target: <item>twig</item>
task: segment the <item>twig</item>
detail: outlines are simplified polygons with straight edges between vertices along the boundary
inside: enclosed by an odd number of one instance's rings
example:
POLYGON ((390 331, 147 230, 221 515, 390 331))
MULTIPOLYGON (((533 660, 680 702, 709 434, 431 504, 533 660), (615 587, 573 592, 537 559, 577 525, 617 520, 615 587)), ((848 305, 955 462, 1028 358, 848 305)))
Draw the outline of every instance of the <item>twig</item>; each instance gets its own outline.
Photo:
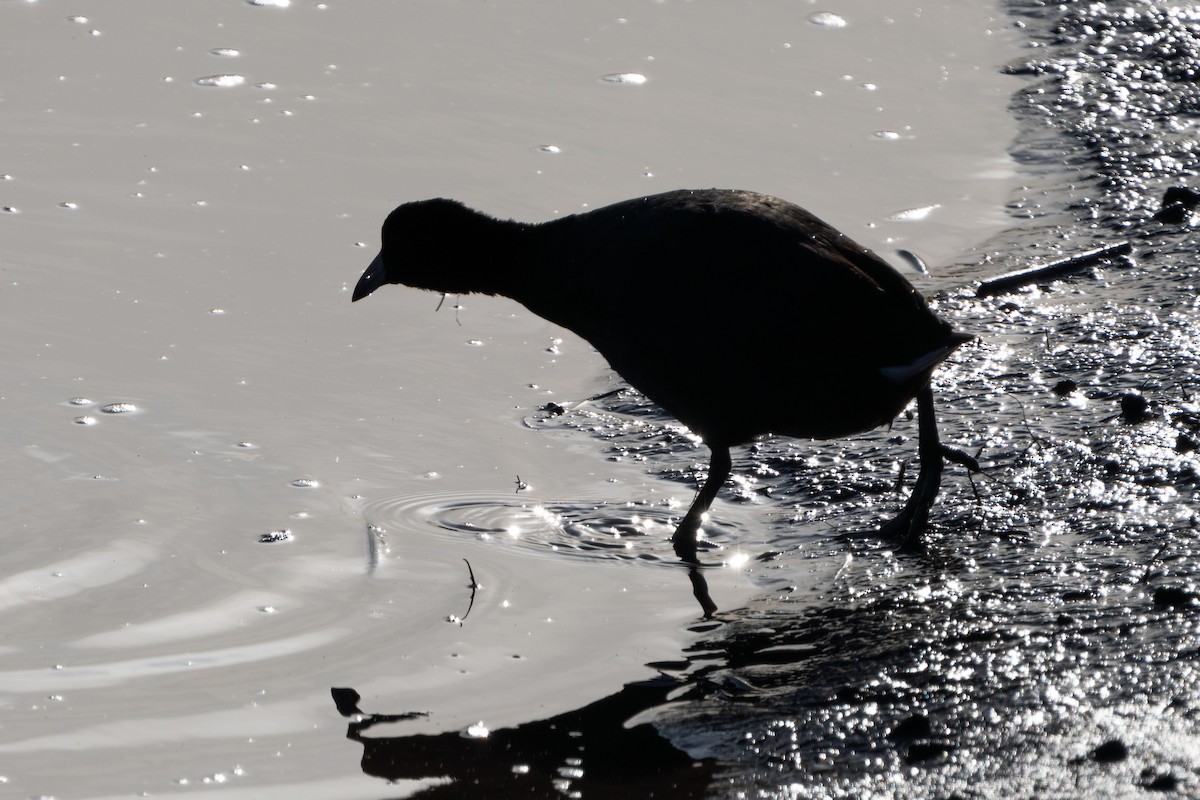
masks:
POLYGON ((468 609, 459 620, 460 627, 471 611, 475 600, 477 590, 480 586, 476 580, 471 566, 468 560, 464 557, 464 561, 468 568, 471 592, 468 609))
POLYGON ((1132 244, 1127 241, 1094 249, 1069 257, 1057 260, 1039 267, 1007 273, 982 282, 976 292, 977 297, 985 297, 1001 293, 1042 280, 1054 279, 1080 270, 1117 255, 1126 255, 1132 252, 1132 244))

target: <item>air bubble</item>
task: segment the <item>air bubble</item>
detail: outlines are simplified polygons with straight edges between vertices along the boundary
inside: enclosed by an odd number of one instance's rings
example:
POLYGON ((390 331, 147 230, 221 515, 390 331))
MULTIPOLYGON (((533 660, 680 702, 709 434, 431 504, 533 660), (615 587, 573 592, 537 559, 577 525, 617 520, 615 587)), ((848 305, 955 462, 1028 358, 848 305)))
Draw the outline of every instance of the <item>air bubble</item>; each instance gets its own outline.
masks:
POLYGON ((647 82, 647 78, 644 74, 631 72, 627 73, 612 73, 601 76, 601 80, 609 83, 631 85, 640 85, 647 82))
POLYGON ((280 8, 286 8, 290 6, 290 0, 247 0, 248 4, 257 7, 280 8))
POLYGON ((926 219, 931 213, 941 207, 940 203, 926 206, 908 209, 891 214, 886 218, 890 221, 918 221, 926 219))
POLYGON ((223 74, 203 77, 196 79, 195 83, 199 86, 225 88, 240 86, 245 82, 244 76, 233 74, 223 74))
POLYGON ((301 478, 292 481, 290 485, 297 488, 316 488, 320 485, 318 481, 314 479, 301 478))
POLYGON ((258 539, 259 543, 269 544, 287 542, 293 540, 294 537, 290 530, 284 529, 260 535, 258 539))
POLYGON ((211 55, 222 57, 236 57, 241 55, 239 50, 232 48, 215 48, 209 51, 211 55))
POLYGON ((842 17, 834 13, 826 11, 812 13, 808 17, 808 21, 812 24, 820 27, 831 28, 839 28, 846 27, 847 21, 842 17))
POLYGON ((102 406, 100 410, 105 413, 112 414, 118 414, 134 412, 138 409, 133 403, 123 402, 109 404, 102 406))
POLYGON ((79 406, 90 405, 94 403, 90 398, 83 397, 70 398, 69 403, 73 405, 79 406))
POLYGON ((74 423, 87 426, 94 425, 97 423, 96 418, 91 416, 79 416, 74 419, 74 423))

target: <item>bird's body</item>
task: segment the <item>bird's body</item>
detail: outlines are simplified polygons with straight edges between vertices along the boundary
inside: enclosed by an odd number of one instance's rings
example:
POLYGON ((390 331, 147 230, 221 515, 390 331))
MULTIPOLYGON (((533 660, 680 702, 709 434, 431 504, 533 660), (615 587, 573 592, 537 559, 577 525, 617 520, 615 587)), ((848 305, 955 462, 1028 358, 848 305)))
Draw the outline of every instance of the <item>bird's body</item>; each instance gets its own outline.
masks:
MULTIPOLYGON (((545 319, 574 331, 593 345, 620 375, 703 438, 715 454, 709 482, 728 477, 728 448, 767 433, 806 438, 832 438, 868 430, 891 421, 927 384, 933 368, 967 338, 934 315, 910 283, 882 260, 799 207, 771 196, 731 190, 680 191, 635 199, 538 224, 499 221, 446 199, 400 205, 384 223, 382 250, 355 288, 355 301, 386 282, 451 293, 479 292, 510 297, 545 319)), ((707 485, 675 537, 690 533, 694 550, 695 528, 720 484, 707 485)))

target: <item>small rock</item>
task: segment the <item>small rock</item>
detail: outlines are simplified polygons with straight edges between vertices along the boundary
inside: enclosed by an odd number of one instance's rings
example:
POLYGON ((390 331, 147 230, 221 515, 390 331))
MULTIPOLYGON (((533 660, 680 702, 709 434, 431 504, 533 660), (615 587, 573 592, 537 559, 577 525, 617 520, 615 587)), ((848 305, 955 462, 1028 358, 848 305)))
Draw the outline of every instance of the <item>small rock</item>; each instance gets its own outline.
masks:
POLYGON ((1124 743, 1117 739, 1109 739, 1092 750, 1089 755, 1093 760, 1099 763, 1115 763, 1125 760, 1129 754, 1128 748, 1124 743))

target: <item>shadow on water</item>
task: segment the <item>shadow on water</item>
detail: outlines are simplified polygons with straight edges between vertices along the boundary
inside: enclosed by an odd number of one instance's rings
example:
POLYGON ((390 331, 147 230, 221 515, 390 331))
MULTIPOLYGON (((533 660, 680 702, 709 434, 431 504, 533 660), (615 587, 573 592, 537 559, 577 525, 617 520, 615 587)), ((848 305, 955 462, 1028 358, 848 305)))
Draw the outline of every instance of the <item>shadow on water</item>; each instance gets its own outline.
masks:
MULTIPOLYGON (((1031 179, 1010 210, 1022 226, 989 243, 983 258, 950 267, 943 279, 961 284, 1113 242, 1132 241, 1134 257, 1055 282, 982 299, 966 288, 934 293, 940 314, 979 337, 936 375, 943 438, 979 457, 982 475, 948 469, 924 554, 896 554, 878 538, 840 535, 870 529, 894 512, 912 445, 912 421, 848 441, 815 443, 768 439, 738 454, 732 498, 770 501, 765 549, 756 561, 779 589, 732 613, 668 671, 684 684, 631 688, 581 710, 472 741, 455 733, 364 742, 364 768, 381 775, 444 775, 514 787, 513 763, 528 763, 548 787, 580 753, 566 730, 605 731, 585 751, 587 779, 636 797, 640 787, 674 796, 825 798, 1123 797, 1141 791, 1194 796, 1200 784, 1200 413, 1200 268, 1196 214, 1186 206, 1160 213, 1165 190, 1200 175, 1194 127, 1200 115, 1200 12, 1184 6, 1045 3, 1015 0, 1008 5, 1030 39, 1030 56, 1008 69, 1029 81, 1013 102, 1023 132, 1013 151, 1031 179), (809 559, 845 560, 835 577, 809 587, 786 583, 809 559), (835 536, 795 540, 796 523, 826 525, 835 536), (639 712, 665 737, 621 723, 639 712)), ((695 483, 694 443, 684 441, 634 393, 579 411, 546 423, 584 429, 609 441, 614 453, 644 461, 665 478, 695 483)))
POLYGON ((341 715, 355 719, 348 725, 347 737, 363 746, 362 767, 365 774, 387 780, 450 778, 450 782, 432 786, 414 795, 423 798, 459 798, 472 793, 487 798, 580 796, 606 798, 630 797, 703 798, 714 776, 714 759, 693 759, 661 737, 650 723, 625 725, 634 716, 665 701, 681 684, 665 677, 657 681, 630 684, 617 693, 572 712, 506 729, 403 736, 366 735, 378 724, 401 724, 422 714, 365 714, 358 708, 359 694, 350 688, 333 688, 331 694, 341 715))

